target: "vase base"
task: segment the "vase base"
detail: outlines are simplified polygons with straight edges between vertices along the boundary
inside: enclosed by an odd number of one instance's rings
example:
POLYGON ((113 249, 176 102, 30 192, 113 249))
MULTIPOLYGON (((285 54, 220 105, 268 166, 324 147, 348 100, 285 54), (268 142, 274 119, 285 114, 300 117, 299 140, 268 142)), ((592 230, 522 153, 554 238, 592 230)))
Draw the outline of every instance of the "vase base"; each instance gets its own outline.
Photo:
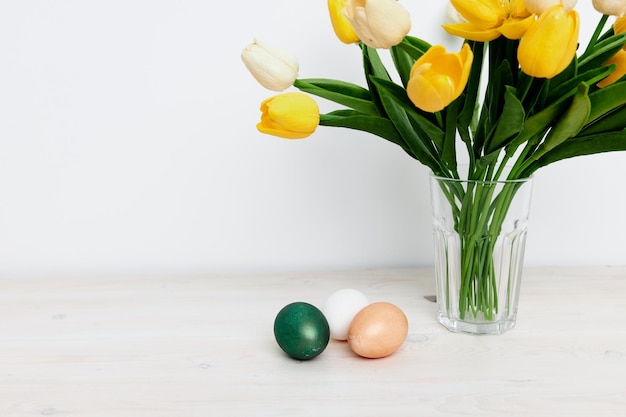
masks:
POLYGON ((514 328, 516 323, 514 319, 496 321, 480 322, 465 321, 458 319, 449 317, 442 314, 438 314, 438 322, 452 332, 479 335, 500 335, 514 328))

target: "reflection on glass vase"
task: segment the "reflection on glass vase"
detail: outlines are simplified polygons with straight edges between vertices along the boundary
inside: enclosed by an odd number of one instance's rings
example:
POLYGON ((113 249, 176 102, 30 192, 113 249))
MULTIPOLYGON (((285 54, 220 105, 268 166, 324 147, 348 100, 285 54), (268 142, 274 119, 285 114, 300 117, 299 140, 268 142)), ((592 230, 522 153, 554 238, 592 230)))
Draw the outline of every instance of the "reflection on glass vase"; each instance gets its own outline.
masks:
POLYGON ((451 331, 474 334, 500 334, 515 327, 517 313, 531 196, 532 178, 506 181, 480 181, 453 179, 431 175, 431 197, 433 217, 438 318, 439 322, 451 331))

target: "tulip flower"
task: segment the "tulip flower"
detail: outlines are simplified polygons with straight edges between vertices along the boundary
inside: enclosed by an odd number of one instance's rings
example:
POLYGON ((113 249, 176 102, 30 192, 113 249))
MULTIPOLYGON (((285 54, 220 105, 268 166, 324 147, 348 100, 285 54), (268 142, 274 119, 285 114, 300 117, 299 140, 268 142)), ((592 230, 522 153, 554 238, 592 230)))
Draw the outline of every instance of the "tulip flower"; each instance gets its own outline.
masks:
POLYGON ((566 11, 562 5, 556 5, 543 12, 527 31, 520 41, 518 51, 518 60, 522 71, 531 76, 542 78, 552 78, 564 70, 570 63, 574 57, 578 43, 579 26, 579 14, 574 10, 566 11))
POLYGON ((299 65, 297 59, 289 53, 277 47, 256 40, 245 48, 241 55, 243 62, 255 79, 264 87, 273 91, 282 91, 291 86, 298 76, 299 65))
POLYGON ((566 11, 571 11, 575 6, 578 0, 524 0, 525 6, 531 13, 539 15, 552 6, 560 4, 564 7, 566 11))
POLYGON ((356 34, 362 42, 371 47, 378 48, 388 49, 400 43, 408 33, 411 27, 411 22, 409 13, 395 0, 348 0, 344 9, 344 15, 353 27, 356 34))
POLYGON ((468 44, 464 44, 459 53, 447 53, 445 47, 438 45, 433 46, 415 62, 411 70, 409 81, 407 87, 407 94, 414 105, 424 111, 433 113, 443 109, 461 95, 467 83, 473 59, 473 54, 468 44))
POLYGON ((596 10, 605 15, 611 15, 621 17, 626 14, 626 0, 593 0, 593 5, 596 10))
POLYGON ((328 8, 332 25, 335 33, 341 42, 348 44, 356 43, 360 41, 351 24, 343 13, 344 8, 348 0, 328 0, 328 8))
POLYGON ((257 124, 257 129, 262 133, 268 134, 288 139, 301 139, 310 136, 316 129, 319 124, 320 117, 318 104, 309 96, 303 93, 297 92, 288 92, 267 99, 262 102, 260 109, 262 113, 261 118, 261 122, 257 124))
POLYGON ((443 25, 444 29, 450 34, 470 40, 484 42, 490 41, 502 36, 512 39, 520 39, 534 20, 534 16, 526 9, 523 1, 517 0, 451 0, 452 5, 467 22, 443 25))
POLYGON ((610 74, 604 79, 597 83, 597 87, 603 88, 615 82, 621 78, 626 74, 626 50, 623 49, 618 51, 616 55, 615 55, 606 62, 605 65, 616 64, 616 70, 610 74))

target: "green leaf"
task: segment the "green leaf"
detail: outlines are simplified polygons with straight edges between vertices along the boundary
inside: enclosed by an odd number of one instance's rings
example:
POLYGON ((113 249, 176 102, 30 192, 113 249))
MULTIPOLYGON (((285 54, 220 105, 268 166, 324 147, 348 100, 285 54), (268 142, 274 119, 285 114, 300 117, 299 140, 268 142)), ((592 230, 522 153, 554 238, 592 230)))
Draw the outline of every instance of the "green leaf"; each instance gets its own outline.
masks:
POLYGON ((371 101, 371 93, 365 88, 349 82, 339 80, 319 78, 311 78, 307 79, 299 79, 294 83, 300 84, 313 85, 313 86, 335 92, 352 97, 371 101))
POLYGON ((487 153, 491 153, 501 148, 513 139, 524 127, 525 113, 524 107, 517 97, 515 88, 510 86, 506 86, 504 97, 504 106, 501 114, 499 118, 494 132, 485 148, 487 153))
POLYGON ((581 135, 590 135, 609 132, 612 131, 617 131, 624 130, 625 126, 624 122, 626 119, 626 106, 623 106, 596 119, 585 127, 581 132, 581 135))
MULTIPOLYGON (((580 72, 578 66, 578 57, 575 56, 565 69, 550 80, 552 86, 560 87, 567 83, 572 81, 576 76, 580 72)), ((573 84, 572 88, 576 88, 579 83, 586 80, 582 79, 577 82, 573 84)), ((549 93, 552 94, 552 92, 549 93)))
POLYGON ((372 48, 364 44, 360 44, 362 49, 363 63, 365 75, 369 90, 372 94, 373 101, 380 115, 385 116, 385 111, 380 99, 379 95, 376 89, 376 85, 371 82, 371 76, 389 81, 392 81, 387 71, 375 48, 372 48))
POLYGON ((553 123, 567 107, 568 102, 564 97, 561 100, 554 102, 539 112, 527 118, 524 127, 518 136, 508 145, 506 150, 509 155, 513 153, 520 145, 528 141, 540 139, 553 123))
POLYGON ((379 114, 368 90, 357 85, 342 81, 323 79, 297 79, 293 85, 300 90, 335 102, 366 114, 377 115, 379 114))
POLYGON ((327 126, 348 128, 357 130, 367 132, 385 139, 403 148, 410 156, 415 157, 407 146, 403 139, 398 133, 391 121, 383 117, 367 115, 351 110, 340 110, 325 114, 320 114, 320 125, 327 126))
POLYGON ((589 69, 602 66, 606 61, 617 53, 626 43, 626 32, 624 32, 610 37, 597 43, 589 52, 580 57, 579 62, 579 68, 582 73, 589 69))
POLYGON ((445 126, 443 146, 441 152, 441 158, 449 170, 453 171, 457 171, 456 150, 456 130, 458 111, 461 104, 459 100, 456 100, 446 107, 445 112, 445 126))
MULTIPOLYGON (((528 75, 522 73, 519 78, 520 82, 518 85, 518 96, 521 100, 528 116, 533 115, 542 111, 547 107, 550 106, 550 102, 547 98, 549 88, 552 80, 548 79, 542 79, 526 76, 528 75)), ((555 101, 562 101, 566 97, 562 97, 555 101)), ((570 97, 574 94, 575 90, 571 92, 570 97)))
POLYGON ((390 48, 390 53, 397 71, 401 79, 403 86, 407 86, 410 76, 410 72, 416 60, 420 58, 431 46, 429 43, 418 38, 407 36, 404 37, 401 43, 390 48))
POLYGON ((408 112, 413 115, 412 118, 416 120, 420 125, 418 129, 431 139, 434 143, 443 145, 443 131, 435 123, 432 114, 423 112, 416 107, 409 99, 405 89, 390 81, 372 78, 372 82, 375 84, 377 89, 382 89, 385 93, 390 95, 408 112))
POLYGON ((563 143, 544 155, 533 164, 524 175, 529 175, 537 169, 564 159, 587 155, 616 151, 626 151, 626 131, 619 132, 613 132, 596 135, 589 135, 572 138, 563 143))
POLYGON ((603 35, 601 33, 605 26, 609 16, 605 14, 602 14, 597 24, 595 29, 588 42, 587 47, 584 52, 581 56, 588 55, 593 49, 598 42, 598 41, 603 40, 615 34, 612 25, 603 35))
MULTIPOLYGON (((485 99, 481 113, 481 120, 479 121, 477 130, 474 136, 475 140, 473 148, 476 157, 480 156, 484 147, 489 140, 488 136, 492 134, 497 123, 504 104, 504 98, 503 98, 505 87, 513 83, 513 77, 511 67, 509 62, 505 60, 493 71, 486 90, 485 99)), ((496 60, 493 56, 489 58, 495 62, 496 60)))
POLYGON ((376 49, 370 47, 366 45, 362 45, 363 50, 364 66, 366 78, 372 76, 390 81, 391 79, 384 64, 381 59, 376 49))
POLYGON ((591 102, 592 109, 587 121, 588 124, 614 109, 626 104, 626 81, 621 81, 595 91, 588 96, 591 102))
POLYGON ((406 87, 408 83, 410 77, 410 73, 413 65, 416 60, 402 48, 398 45, 391 47, 390 49, 390 53, 396 69, 404 87, 406 87))
POLYGON ((611 68, 604 66, 603 67, 593 68, 585 72, 572 77, 561 83, 555 81, 550 85, 556 85, 556 87, 550 90, 548 96, 548 101, 550 102, 559 99, 564 96, 572 96, 577 90, 578 86, 582 81, 591 86, 595 84, 610 74, 611 68))
POLYGON ((430 49, 432 45, 426 41, 422 39, 416 37, 410 36, 405 36, 401 44, 406 48, 410 47, 412 51, 417 51, 411 54, 414 59, 418 59, 423 54, 430 49))
POLYGON ((503 61, 494 73, 493 77, 490 81, 490 88, 488 94, 491 94, 490 119, 492 126, 497 121, 504 104, 504 91, 508 86, 513 85, 513 75, 511 66, 508 61, 503 61))
POLYGON ((589 87, 585 83, 581 83, 574 97, 570 106, 564 114, 557 121, 555 125, 549 133, 544 142, 532 156, 536 160, 548 152, 568 139, 577 135, 583 127, 590 113, 592 105, 588 93, 589 87))
POLYGON ((410 77, 410 73, 414 63, 418 59, 432 46, 429 43, 418 38, 409 36, 405 36, 401 43, 390 48, 390 53, 396 69, 404 87, 406 87, 410 77))
POLYGON ((433 134, 440 137, 441 142, 443 143, 443 132, 429 120, 418 113, 413 105, 408 98, 405 90, 401 87, 389 81, 372 77, 371 82, 376 86, 382 103, 389 118, 418 160, 436 173, 440 173, 441 171, 438 154, 433 145, 433 138, 429 135, 433 134))
POLYGON ((403 69, 401 71, 396 62, 396 66, 401 76, 404 85, 406 86, 405 77, 408 82, 408 76, 414 62, 420 58, 431 46, 429 43, 418 38, 409 36, 405 36, 401 43, 390 48, 391 53, 395 64, 397 57, 403 56, 403 69), (405 75, 401 74, 405 72, 405 75))
POLYGON ((458 116, 458 126, 462 129, 466 130, 471 124, 477 109, 477 100, 480 83, 481 69, 483 64, 484 54, 486 46, 485 43, 479 42, 469 42, 474 55, 472 66, 469 77, 464 96, 464 102, 463 107, 458 116))

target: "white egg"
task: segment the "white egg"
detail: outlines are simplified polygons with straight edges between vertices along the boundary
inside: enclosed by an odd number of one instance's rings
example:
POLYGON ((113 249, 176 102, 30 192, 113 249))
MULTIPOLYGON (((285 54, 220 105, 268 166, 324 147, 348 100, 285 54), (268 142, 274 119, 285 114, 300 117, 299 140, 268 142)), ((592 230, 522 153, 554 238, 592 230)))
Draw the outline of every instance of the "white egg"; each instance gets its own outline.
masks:
POLYGON ((330 334, 333 339, 340 340, 347 340, 348 336, 348 332, 351 323, 355 315, 361 310, 369 304, 368 298, 362 293, 354 289, 347 289, 337 290, 327 298, 322 310, 328 322, 330 329, 330 334))

